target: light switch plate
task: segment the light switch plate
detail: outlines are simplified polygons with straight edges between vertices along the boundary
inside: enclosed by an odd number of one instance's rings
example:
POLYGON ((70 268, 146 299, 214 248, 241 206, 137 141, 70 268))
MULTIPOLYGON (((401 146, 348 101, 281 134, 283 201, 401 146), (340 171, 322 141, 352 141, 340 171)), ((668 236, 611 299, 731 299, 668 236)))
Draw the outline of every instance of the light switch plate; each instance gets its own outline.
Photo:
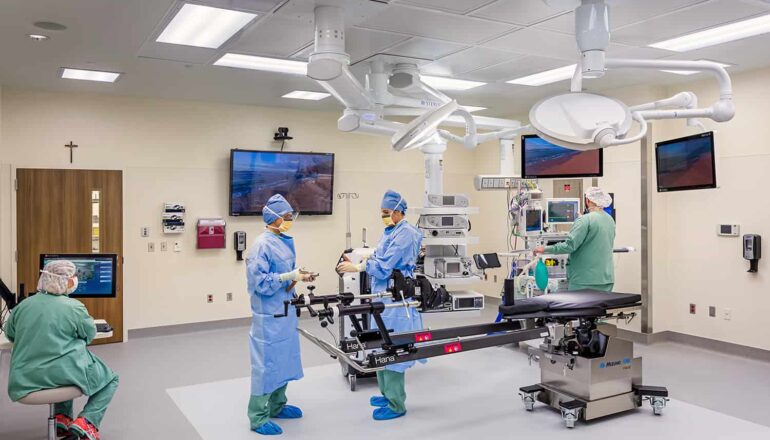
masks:
POLYGON ((148 245, 148 252, 154 252, 155 250, 155 246, 154 242, 149 242, 148 245))
POLYGON ((162 252, 166 252, 168 249, 167 243, 166 241, 162 241, 161 243, 160 241, 160 251, 162 252))
POLYGON ((150 233, 150 228, 145 226, 141 228, 141 237, 145 238, 149 237, 150 233))

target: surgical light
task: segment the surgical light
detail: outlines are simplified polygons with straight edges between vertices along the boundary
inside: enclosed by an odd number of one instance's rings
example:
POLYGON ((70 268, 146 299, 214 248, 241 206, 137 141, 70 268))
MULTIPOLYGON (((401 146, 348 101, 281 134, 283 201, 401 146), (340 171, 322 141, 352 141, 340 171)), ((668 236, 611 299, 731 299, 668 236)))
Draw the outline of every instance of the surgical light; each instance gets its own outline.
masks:
POLYGON ((760 16, 728 24, 670 39, 651 44, 648 46, 656 48, 678 52, 684 52, 716 45, 732 41, 746 38, 770 32, 770 14, 760 16))
MULTIPOLYGON (((699 73, 702 73, 702 71, 694 70, 673 70, 663 69, 662 72, 670 73, 674 74, 683 75, 691 75, 699 73)), ((727 68, 731 66, 730 64, 715 62, 717 64, 725 68, 727 68)), ((697 60, 700 61, 709 61, 707 60, 697 60)))
POLYGON ((484 82, 473 81, 450 78, 421 75, 420 78, 425 84, 440 90, 457 91, 461 91, 470 89, 487 84, 484 82))
POLYGON ((531 108, 529 116, 531 125, 536 129, 541 137, 552 143, 568 148, 578 150, 588 150, 606 147, 613 141, 626 135, 630 128, 632 120, 631 112, 626 105, 616 99, 589 93, 576 93, 572 92, 554 96, 540 101, 531 108))
POLYGON ((227 53, 214 63, 214 65, 237 68, 266 71, 302 75, 307 75, 307 63, 305 62, 290 60, 255 56, 232 53, 227 53))
POLYGON ((165 43, 215 49, 219 47, 254 19, 258 14, 187 3, 180 9, 155 41, 165 43))
POLYGON ((114 83, 121 75, 121 73, 104 71, 90 70, 67 68, 62 68, 60 71, 60 77, 64 79, 84 80, 91 81, 114 83))
POLYGON ((396 151, 402 151, 412 149, 418 147, 431 139, 436 133, 436 128, 452 114, 460 109, 457 101, 453 100, 432 111, 427 112, 411 121, 392 136, 392 148, 396 151))
POLYGON ((332 95, 326 93, 307 91, 293 91, 282 96, 282 98, 293 99, 308 100, 312 100, 316 101, 324 99, 332 95))
POLYGON ((548 84, 569 79, 574 75, 576 64, 570 65, 526 76, 507 81, 506 83, 529 86, 539 86, 548 84))

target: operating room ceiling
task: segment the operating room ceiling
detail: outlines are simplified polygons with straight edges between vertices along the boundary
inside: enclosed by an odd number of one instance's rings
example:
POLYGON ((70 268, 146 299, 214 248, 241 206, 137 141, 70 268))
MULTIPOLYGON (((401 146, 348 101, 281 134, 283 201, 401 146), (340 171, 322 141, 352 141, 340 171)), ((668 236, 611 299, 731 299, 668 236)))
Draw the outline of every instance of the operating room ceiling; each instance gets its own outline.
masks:
MULTIPOLYGON (((549 7, 540 0, 334 0, 203 0, 196 3, 256 12, 258 16, 254 22, 217 50, 159 43, 154 40, 182 2, 172 0, 3 0, 0 4, 0 80, 4 86, 61 91, 72 91, 328 110, 343 108, 331 98, 313 102, 284 99, 280 96, 294 90, 323 91, 307 77, 213 66, 213 62, 226 52, 305 60, 312 49, 313 34, 312 13, 315 3, 342 5, 345 9, 347 47, 355 73, 362 75, 369 59, 386 56, 390 60, 412 60, 418 63, 423 73, 485 82, 489 84, 461 92, 446 92, 465 105, 488 107, 480 115, 507 116, 525 113, 536 100, 569 87, 566 81, 539 87, 506 84, 507 80, 574 63, 578 55, 574 37, 573 12, 549 7), (59 79, 58 68, 67 67, 124 72, 115 84, 59 79), (39 20, 66 24, 65 31, 42 31, 32 25, 39 20), (26 37, 31 33, 44 33, 52 38, 38 43, 26 37)), ((612 37, 608 57, 706 59, 732 64, 731 73, 770 65, 770 34, 754 37, 681 54, 648 47, 650 43, 758 15, 770 13, 770 2, 759 0, 610 0, 612 37)), ((685 76, 659 72, 624 70, 609 73, 603 80, 586 80, 586 87, 598 92, 643 83, 661 85, 703 79, 704 75, 685 76)))

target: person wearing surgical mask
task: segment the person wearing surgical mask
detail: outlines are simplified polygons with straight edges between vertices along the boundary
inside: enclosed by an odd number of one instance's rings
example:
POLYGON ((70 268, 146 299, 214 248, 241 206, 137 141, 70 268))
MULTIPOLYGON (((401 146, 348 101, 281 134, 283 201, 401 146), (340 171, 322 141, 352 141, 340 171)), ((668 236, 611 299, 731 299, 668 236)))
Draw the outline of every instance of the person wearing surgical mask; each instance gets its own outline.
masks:
POLYGON ((566 240, 551 246, 539 246, 533 249, 534 254, 568 254, 567 271, 569 290, 573 291, 586 289, 604 291, 611 291, 614 285, 613 249, 616 230, 615 221, 603 209, 612 205, 612 197, 599 187, 591 187, 586 191, 584 200, 588 213, 580 217, 573 225, 566 240))
POLYGON ((57 436, 79 439, 100 440, 99 428, 107 408, 117 389, 119 381, 118 375, 109 368, 98 358, 88 351, 87 346, 96 336, 96 326, 82 302, 67 297, 78 288, 77 268, 70 260, 55 260, 47 263, 41 272, 36 294, 23 301, 14 309, 6 326, 7 337, 14 343, 9 379, 8 392, 12 401, 18 401, 32 392, 70 386, 78 387, 89 399, 75 420, 72 401, 55 404, 57 436))
POLYGON ((304 376, 301 362, 299 336, 297 331, 298 319, 294 306, 290 306, 288 314, 282 318, 274 315, 284 315, 284 301, 292 299, 295 293, 294 288, 297 282, 313 282, 316 275, 297 267, 294 239, 287 235, 298 215, 284 197, 278 194, 271 197, 265 205, 262 212, 266 230, 257 239, 246 257, 248 291, 252 310, 252 321, 250 333, 251 375, 251 392, 247 413, 252 430, 263 435, 282 435, 282 428, 270 419, 294 419, 304 416, 298 407, 287 404, 286 390, 289 381, 299 380, 304 376))
MULTIPOLYGON (((385 292, 393 271, 398 269, 405 277, 414 277, 414 272, 423 236, 420 230, 408 223, 405 219, 407 203, 400 194, 389 189, 382 198, 380 214, 385 227, 384 234, 373 255, 362 263, 354 264, 346 259, 337 266, 337 273, 366 271, 372 281, 371 292, 385 292)), ((416 363, 412 361, 388 366, 385 370, 377 372, 378 385, 381 395, 370 398, 370 405, 376 408, 373 412, 373 420, 387 420, 405 416, 406 410, 405 371, 416 363)), ((414 309, 408 310, 403 306, 384 309, 381 316, 386 327, 397 333, 423 329, 421 314, 414 309)), ((387 304, 395 303, 391 298, 381 300, 387 304)))

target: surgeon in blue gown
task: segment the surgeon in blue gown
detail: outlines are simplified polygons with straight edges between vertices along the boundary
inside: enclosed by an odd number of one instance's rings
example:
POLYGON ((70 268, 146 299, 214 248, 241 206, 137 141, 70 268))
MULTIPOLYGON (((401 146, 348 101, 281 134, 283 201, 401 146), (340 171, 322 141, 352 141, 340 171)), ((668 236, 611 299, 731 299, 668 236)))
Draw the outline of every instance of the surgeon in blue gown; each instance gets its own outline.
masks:
MULTIPOLYGON (((400 194, 392 190, 388 190, 383 197, 381 205, 381 215, 385 228, 384 235, 371 258, 359 264, 343 261, 337 267, 338 272, 365 272, 370 276, 372 283, 372 292, 384 292, 393 271, 398 270, 408 277, 413 277, 423 236, 420 230, 408 223, 405 218, 407 203, 400 194)), ((375 407, 372 417, 376 420, 387 420, 404 416, 406 412, 405 371, 416 363, 412 361, 389 366, 384 370, 377 373, 378 385, 382 395, 372 397, 369 403, 375 407)), ((387 328, 397 332, 402 332, 418 330, 423 328, 421 315, 416 310, 403 307, 385 309, 381 315, 387 328)), ((386 304, 395 302, 391 299, 382 299, 386 304)))
POLYGON ((297 269, 294 241, 287 233, 297 215, 282 195, 275 195, 268 200, 262 211, 266 229, 258 238, 247 255, 247 279, 253 317, 250 333, 251 375, 251 395, 248 407, 248 415, 252 430, 262 435, 276 435, 282 433, 282 428, 269 419, 291 419, 303 417, 299 408, 287 404, 286 390, 288 382, 303 378, 303 372, 300 355, 300 344, 297 330, 298 320, 293 305, 285 317, 274 317, 275 314, 284 314, 284 301, 293 298, 295 283, 300 282, 311 282, 315 279, 311 273, 297 269))

